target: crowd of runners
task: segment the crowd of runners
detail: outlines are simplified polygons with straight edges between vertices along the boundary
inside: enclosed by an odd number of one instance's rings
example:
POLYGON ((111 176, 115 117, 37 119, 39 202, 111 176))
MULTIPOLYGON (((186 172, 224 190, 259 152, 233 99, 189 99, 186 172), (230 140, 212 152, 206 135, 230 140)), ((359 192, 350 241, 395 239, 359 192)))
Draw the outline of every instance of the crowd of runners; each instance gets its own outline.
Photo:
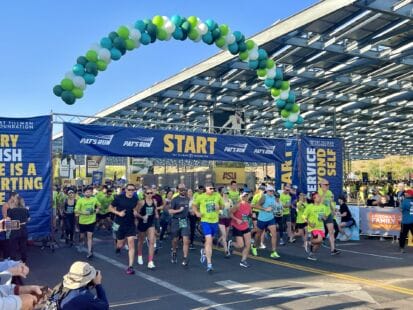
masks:
POLYGON ((93 258, 93 235, 96 229, 110 230, 113 234, 115 251, 118 255, 125 247, 128 252, 128 263, 127 274, 134 274, 134 261, 139 265, 146 264, 149 269, 155 269, 154 255, 161 248, 167 248, 165 238, 170 237, 170 262, 177 265, 179 256, 182 267, 187 267, 191 257, 193 261, 194 241, 198 238, 203 244, 200 254, 200 261, 209 273, 214 270, 212 261, 214 244, 222 246, 226 257, 230 257, 235 250, 241 253, 240 267, 249 268, 248 255, 258 256, 268 252, 260 251, 266 248, 265 240, 270 238, 270 247, 269 258, 274 259, 281 258, 276 247, 300 241, 309 260, 317 260, 315 254, 324 240, 328 243, 332 256, 341 253, 336 249, 335 241, 339 232, 346 238, 350 237, 345 228, 354 225, 354 221, 346 204, 346 196, 338 197, 339 208, 336 207, 336 201, 329 187, 328 181, 323 179, 318 192, 308 193, 298 193, 295 186, 284 184, 282 190, 276 190, 272 184, 260 184, 255 191, 239 187, 235 180, 228 186, 216 188, 211 184, 200 185, 195 192, 181 183, 175 189, 169 188, 159 190, 156 185, 137 187, 133 184, 128 184, 122 188, 100 187, 86 187, 82 192, 70 187, 54 191, 54 205, 56 212, 56 227, 61 227, 62 236, 69 245, 73 245, 75 232, 78 231, 87 248, 87 259, 93 258), (147 246, 147 258, 143 256, 145 242, 147 246), (337 224, 336 217, 340 217, 340 225, 337 224), (177 252, 181 248, 182 254, 177 252))

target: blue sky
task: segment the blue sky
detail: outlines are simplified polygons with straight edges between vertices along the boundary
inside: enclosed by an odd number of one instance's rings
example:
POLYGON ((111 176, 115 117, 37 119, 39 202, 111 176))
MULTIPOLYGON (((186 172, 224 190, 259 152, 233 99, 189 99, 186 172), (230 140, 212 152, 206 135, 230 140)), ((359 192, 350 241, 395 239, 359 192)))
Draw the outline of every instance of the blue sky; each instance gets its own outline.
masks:
POLYGON ((52 93, 52 87, 60 82, 66 72, 71 70, 78 56, 84 55, 91 45, 122 25, 134 24, 137 19, 151 18, 155 15, 171 16, 177 14, 185 17, 194 15, 203 20, 211 18, 220 24, 228 24, 232 31, 239 30, 248 37, 268 27, 279 19, 284 19, 310 6, 319 1, 309 0, 215 1, 153 0, 149 1, 79 0, 64 1, 40 0, 14 0, 0 3, 0 63, 0 105, 3 117, 25 117, 49 114, 50 112, 92 115, 180 71, 216 54, 220 50, 215 46, 209 46, 201 42, 195 43, 189 40, 183 42, 171 40, 140 47, 119 60, 111 63, 106 71, 100 72, 95 83, 85 90, 85 96, 72 106, 67 105, 52 93))

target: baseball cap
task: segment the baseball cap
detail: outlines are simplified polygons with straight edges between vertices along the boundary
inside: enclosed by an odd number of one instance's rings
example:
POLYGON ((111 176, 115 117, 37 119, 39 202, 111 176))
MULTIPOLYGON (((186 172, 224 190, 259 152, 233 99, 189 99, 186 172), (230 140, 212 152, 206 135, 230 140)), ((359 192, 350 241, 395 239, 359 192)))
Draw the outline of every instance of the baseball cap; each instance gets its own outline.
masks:
POLYGON ((266 187, 266 191, 275 191, 273 186, 269 185, 266 187))
POLYGON ((241 197, 248 196, 249 192, 244 192, 246 191, 242 192, 241 197))
POLYGON ((410 196, 413 197, 413 189, 409 189, 404 192, 406 196, 410 196))

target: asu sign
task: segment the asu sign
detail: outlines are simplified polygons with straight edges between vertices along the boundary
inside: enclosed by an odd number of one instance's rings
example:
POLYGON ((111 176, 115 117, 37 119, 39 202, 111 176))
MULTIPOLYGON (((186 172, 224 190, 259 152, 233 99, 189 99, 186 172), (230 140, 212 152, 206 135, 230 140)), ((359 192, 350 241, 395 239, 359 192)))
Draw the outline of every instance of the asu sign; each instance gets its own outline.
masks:
POLYGON ((230 182, 234 180, 238 183, 245 183, 246 178, 245 175, 245 169, 243 168, 233 168, 219 167, 214 168, 215 182, 217 184, 230 184, 230 182))

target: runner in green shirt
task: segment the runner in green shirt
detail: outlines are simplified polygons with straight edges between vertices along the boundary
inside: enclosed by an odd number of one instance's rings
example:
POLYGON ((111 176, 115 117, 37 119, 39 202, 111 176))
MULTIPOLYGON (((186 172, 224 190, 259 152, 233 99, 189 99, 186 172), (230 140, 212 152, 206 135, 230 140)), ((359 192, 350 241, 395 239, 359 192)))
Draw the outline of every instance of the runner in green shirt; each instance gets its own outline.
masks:
POLYGON ((296 204, 297 208, 297 213, 296 226, 298 231, 295 234, 295 236, 301 236, 303 243, 304 248, 308 247, 307 246, 306 241, 306 228, 307 224, 305 219, 303 215, 308 205, 305 193, 299 193, 299 198, 296 204))
POLYGON ((89 259, 93 257, 92 247, 93 239, 93 234, 96 222, 96 214, 99 210, 100 204, 96 198, 92 196, 93 187, 87 187, 84 192, 84 197, 80 198, 77 202, 75 208, 75 214, 79 216, 79 229, 81 236, 87 235, 87 245, 88 251, 87 258, 89 259))
POLYGON ((237 183, 234 179, 233 181, 231 181, 229 190, 228 191, 228 198, 232 200, 233 206, 236 206, 240 201, 240 193, 238 188, 237 183))
POLYGON ((193 211, 197 216, 201 218, 201 225, 205 238, 204 248, 201 251, 201 263, 207 262, 207 272, 209 273, 213 272, 212 261, 212 246, 214 235, 218 232, 219 228, 218 229, 219 211, 224 207, 224 203, 222 198, 219 194, 215 192, 215 187, 212 186, 212 184, 208 184, 205 186, 206 192, 203 194, 198 195, 196 199, 193 203, 193 211))
POLYGON ((109 211, 109 206, 113 201, 114 199, 113 190, 104 186, 101 191, 100 191, 96 194, 96 198, 100 204, 99 212, 97 214, 97 228, 110 229, 111 225, 111 214, 109 211))

